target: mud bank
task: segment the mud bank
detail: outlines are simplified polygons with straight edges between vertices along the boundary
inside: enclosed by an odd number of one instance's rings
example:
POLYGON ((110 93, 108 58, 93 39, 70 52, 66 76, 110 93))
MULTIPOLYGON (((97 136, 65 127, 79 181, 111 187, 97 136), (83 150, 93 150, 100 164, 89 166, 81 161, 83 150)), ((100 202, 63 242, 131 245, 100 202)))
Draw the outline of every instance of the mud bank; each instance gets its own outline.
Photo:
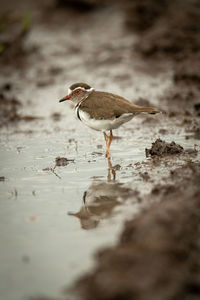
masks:
MULTIPOLYGON (((135 45, 134 50, 145 62, 145 68, 152 74, 156 69, 163 68, 167 70, 170 65, 172 72, 172 86, 160 97, 160 103, 167 106, 168 112, 173 113, 194 114, 194 105, 199 104, 200 92, 200 57, 199 53, 200 45, 200 29, 199 25, 200 15, 200 8, 199 1, 182 1, 178 0, 172 1, 165 1, 148 0, 144 1, 127 1, 126 23, 129 30, 136 33, 138 37, 137 43, 135 45)), ((200 126, 198 119, 198 127, 200 126)))
POLYGON ((97 267, 92 273, 81 278, 76 285, 75 290, 81 295, 81 299, 148 299, 152 300, 159 299, 165 300, 174 299, 198 299, 200 292, 200 283, 199 279, 200 273, 199 256, 200 252, 199 243, 200 234, 199 229, 200 207, 200 202, 199 198, 200 192, 199 186, 200 174, 200 164, 188 162, 183 166, 175 169, 171 174, 169 179, 172 179, 173 184, 165 184, 153 189, 151 193, 147 196, 149 201, 155 203, 140 213, 137 217, 125 224, 124 228, 119 241, 116 247, 100 251, 97 256, 97 267))

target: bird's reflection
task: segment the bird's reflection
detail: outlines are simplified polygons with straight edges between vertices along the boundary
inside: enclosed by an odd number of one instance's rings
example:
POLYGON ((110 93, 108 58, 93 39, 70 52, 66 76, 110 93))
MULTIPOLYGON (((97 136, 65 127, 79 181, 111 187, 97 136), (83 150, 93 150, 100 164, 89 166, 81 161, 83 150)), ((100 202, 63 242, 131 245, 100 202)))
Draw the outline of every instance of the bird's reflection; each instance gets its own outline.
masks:
POLYGON ((107 180, 108 182, 111 181, 113 175, 113 181, 117 180, 116 179, 116 172, 112 165, 110 157, 107 158, 108 167, 108 171, 107 180), (112 177, 111 175, 112 172, 112 177))
POLYGON ((82 206, 79 211, 80 212, 74 213, 70 212, 69 215, 77 217, 79 220, 82 228, 87 230, 95 228, 99 225, 100 221, 111 216, 115 207, 121 204, 122 199, 127 197, 133 191, 128 188, 123 187, 122 184, 115 181, 116 177, 116 172, 112 165, 110 158, 108 158, 107 181, 96 181, 98 180, 93 181, 88 190, 84 192, 82 200, 82 206))

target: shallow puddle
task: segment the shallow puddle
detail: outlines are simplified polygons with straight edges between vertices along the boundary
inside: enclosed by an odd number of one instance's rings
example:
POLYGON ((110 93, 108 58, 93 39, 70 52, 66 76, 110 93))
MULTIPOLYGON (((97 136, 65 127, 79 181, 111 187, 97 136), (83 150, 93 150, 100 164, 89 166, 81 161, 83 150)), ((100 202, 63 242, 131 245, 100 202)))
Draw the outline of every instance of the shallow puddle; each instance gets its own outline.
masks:
MULTIPOLYGON (((109 170, 104 154, 104 146, 103 134, 87 130, 82 126, 78 127, 74 132, 68 131, 55 134, 48 134, 29 135, 19 134, 8 136, 2 136, 1 145, 1 175, 5 177, 5 181, 1 183, 1 207, 0 211, 1 227, 1 250, 0 254, 1 274, 1 288, 3 292, 4 299, 23 299, 32 295, 45 295, 54 296, 58 294, 64 286, 69 286, 77 276, 91 267, 93 262, 93 254, 99 247, 110 245, 115 242, 124 220, 136 213, 145 203, 138 203, 135 191, 147 192, 141 179, 134 171, 134 164, 145 160, 144 148, 148 145, 144 139, 129 138, 128 126, 118 130, 119 135, 124 137, 114 141, 111 148, 112 158, 112 166, 116 166, 116 181, 112 181, 113 175, 109 170), (64 166, 55 168, 55 157, 64 157, 75 160, 64 166)), ((189 143, 194 141, 185 141, 189 143)))
MULTIPOLYGON (((92 142, 83 136, 79 138, 77 144, 65 142, 65 134, 53 135, 28 137, 23 135, 16 135, 1 144, 1 173, 5 177, 5 181, 1 183, 1 252, 0 256, 1 266, 1 284, 4 289, 4 299, 22 299, 22 296, 39 295, 56 295, 61 287, 72 282, 77 275, 91 266, 92 262, 92 254, 98 247, 110 244, 115 241, 123 219, 129 215, 115 215, 115 210, 123 201, 120 189, 111 201, 109 207, 102 208, 100 202, 94 205, 101 208, 93 213, 86 200, 82 200, 86 191, 91 201, 96 198, 103 197, 110 197, 113 192, 113 187, 107 191, 107 162, 102 152, 91 154, 91 150, 96 148, 94 137, 92 142), (58 167, 52 172, 50 168, 54 168, 56 156, 66 157, 75 161, 63 167, 58 167), (71 215, 80 211, 80 218, 71 215), (12 289, 9 288, 12 282, 12 289)), ((127 164, 135 162, 142 156, 137 150, 132 156, 131 160, 123 162, 127 164)), ((131 210, 131 214, 139 208, 137 203, 131 210)), ((122 159, 116 158, 114 162, 118 165, 122 159)), ((120 171, 115 172, 120 183, 120 176, 120 171)), ((119 187, 119 183, 110 183, 111 186, 119 187)))

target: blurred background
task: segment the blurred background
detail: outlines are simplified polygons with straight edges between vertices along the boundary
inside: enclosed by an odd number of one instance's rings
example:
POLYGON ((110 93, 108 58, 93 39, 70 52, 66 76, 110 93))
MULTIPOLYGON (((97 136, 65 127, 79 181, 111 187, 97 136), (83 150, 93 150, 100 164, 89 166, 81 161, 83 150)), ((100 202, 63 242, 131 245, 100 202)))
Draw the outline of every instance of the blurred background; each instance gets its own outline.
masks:
MULTIPOLYGON (((169 141, 174 140, 185 147, 199 145, 200 131, 200 0, 194 0, 34 0, 0 0, 0 139, 1 143, 0 158, 1 167, 0 182, 1 194, 0 211, 1 229, 0 278, 1 298, 5 300, 19 300, 42 296, 56 297, 65 286, 69 287, 79 275, 90 269, 94 262, 93 257, 94 252, 101 247, 115 243, 125 220, 139 211, 145 202, 138 200, 136 190, 142 194, 151 190, 153 183, 159 182, 161 174, 166 174, 169 170, 167 166, 163 166, 152 182, 135 170, 135 165, 145 160, 145 149, 158 137, 169 141), (74 119, 73 107, 69 103, 59 104, 58 100, 66 95, 68 87, 75 82, 85 82, 96 89, 116 93, 137 104, 155 106, 166 111, 168 115, 140 117, 120 128, 116 133, 117 137, 112 146, 112 162, 117 180, 111 188, 107 181, 111 174, 103 155, 104 151, 104 142, 101 134, 86 128, 74 119), (65 157, 64 165, 57 166, 58 157, 65 157), (84 200, 92 201, 86 210, 84 200), (95 180, 100 181, 93 185, 95 180), (115 214, 116 210, 121 214, 115 214)), ((67 299, 73 295, 66 294, 67 299)))
MULTIPOLYGON (((199 82, 199 22, 200 6, 199 1, 192 0, 158 1, 150 0, 136 1, 89 0, 23 1, 1 1, 0 35, 1 93, 1 98, 5 97, 4 92, 9 91, 14 87, 8 78, 14 76, 17 84, 16 72, 20 73, 20 80, 29 85, 30 95, 36 86, 45 99, 49 89, 54 85, 55 97, 63 95, 63 90, 56 91, 55 85, 66 86, 78 81, 84 81, 100 89, 106 89, 118 93, 126 89, 125 97, 135 101, 139 98, 147 98, 151 101, 158 102, 160 106, 168 106, 168 110, 191 108, 192 103, 199 100, 199 90, 193 86, 199 82), (150 89, 154 85, 156 89, 150 89)), ((25 99, 15 99, 19 101, 13 104, 12 113, 16 113, 20 101, 22 105, 25 99)), ((4 109, 8 115, 8 108, 3 108, 3 98, 1 104, 2 118, 6 118, 4 109)), ((18 115, 11 116, 16 121, 18 115)), ((36 99, 37 92, 33 91, 36 99)), ((12 104, 8 100, 10 109, 12 104)))

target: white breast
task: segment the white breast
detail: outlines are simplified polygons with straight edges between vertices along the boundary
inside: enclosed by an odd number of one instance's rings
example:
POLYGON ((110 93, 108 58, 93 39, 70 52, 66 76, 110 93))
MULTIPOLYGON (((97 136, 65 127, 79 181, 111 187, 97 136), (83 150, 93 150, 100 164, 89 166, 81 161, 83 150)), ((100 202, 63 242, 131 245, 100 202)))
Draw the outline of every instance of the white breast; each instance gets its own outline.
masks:
POLYGON ((76 109, 76 115, 79 116, 82 122, 89 127, 95 130, 102 131, 115 129, 122 125, 122 124, 131 120, 131 119, 135 116, 131 113, 124 114, 117 118, 115 118, 111 120, 107 120, 103 119, 104 120, 99 120, 91 118, 89 114, 83 111, 77 106, 76 109))

